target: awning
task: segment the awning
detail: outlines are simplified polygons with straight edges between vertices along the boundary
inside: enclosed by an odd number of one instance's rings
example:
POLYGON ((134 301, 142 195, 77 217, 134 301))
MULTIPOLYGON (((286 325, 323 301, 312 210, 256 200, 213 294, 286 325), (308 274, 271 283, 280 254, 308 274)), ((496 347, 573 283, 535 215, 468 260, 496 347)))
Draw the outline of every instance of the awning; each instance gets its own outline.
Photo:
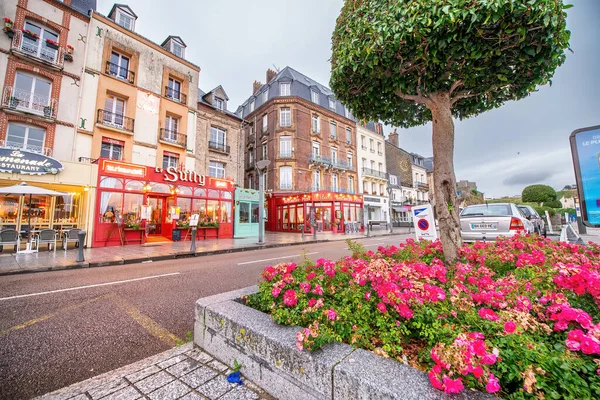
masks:
POLYGON ((409 211, 409 209, 405 207, 392 207, 394 211, 399 212, 405 212, 409 211))

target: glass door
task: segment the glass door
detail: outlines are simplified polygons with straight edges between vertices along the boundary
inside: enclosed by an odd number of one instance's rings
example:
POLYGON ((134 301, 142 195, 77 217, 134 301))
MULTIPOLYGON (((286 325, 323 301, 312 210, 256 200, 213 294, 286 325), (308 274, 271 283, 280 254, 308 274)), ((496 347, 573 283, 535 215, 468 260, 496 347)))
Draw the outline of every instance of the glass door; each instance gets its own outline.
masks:
POLYGON ((164 198, 160 197, 156 197, 148 196, 148 204, 151 208, 151 217, 148 221, 148 235, 162 235, 162 225, 164 222, 164 198))

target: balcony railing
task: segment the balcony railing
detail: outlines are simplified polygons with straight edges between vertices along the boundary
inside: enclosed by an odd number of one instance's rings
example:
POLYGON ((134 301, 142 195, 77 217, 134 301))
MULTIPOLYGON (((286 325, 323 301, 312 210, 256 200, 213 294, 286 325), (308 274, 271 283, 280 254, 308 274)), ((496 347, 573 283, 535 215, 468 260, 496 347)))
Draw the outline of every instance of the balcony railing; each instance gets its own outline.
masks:
POLYGON ((386 174, 383 172, 378 171, 370 168, 362 168, 362 173, 364 176, 368 176, 377 178, 386 179, 386 174))
POLYGON ((332 186, 314 185, 314 183, 311 187, 311 191, 315 192, 316 191, 327 191, 335 193, 348 194, 355 194, 355 191, 350 189, 343 189, 339 187, 332 186))
POLYGON ((124 115, 110 112, 102 109, 98 109, 97 114, 97 123, 106 126, 128 131, 133 132, 134 130, 134 124, 135 120, 133 118, 125 117, 124 115))
POLYGON ((209 141, 209 148, 211 149, 220 151, 226 153, 230 153, 230 146, 227 145, 223 143, 209 141))
POLYGON ((428 190, 429 189, 429 185, 427 183, 421 182, 416 182, 415 185, 416 188, 420 188, 424 190, 428 190))
POLYGON ((14 30, 14 34, 11 46, 12 50, 37 59, 38 60, 55 67, 62 68, 64 63, 64 50, 61 48, 53 48, 42 38, 34 38, 24 33, 20 30, 14 30))
POLYGON ((106 66, 105 73, 109 75, 113 76, 119 79, 124 80, 130 83, 130 84, 134 84, 135 74, 134 72, 126 68, 110 62, 111 61, 107 61, 106 66))
POLYGON ((161 127, 159 139, 164 142, 185 148, 187 147, 187 135, 178 132, 170 129, 162 128, 161 127))
POLYGON ((98 159, 96 159, 88 157, 79 157, 78 160, 78 162, 82 163, 95 164, 97 163, 98 159))
POLYGON ((0 140, 0 147, 20 150, 24 150, 45 155, 51 157, 52 155, 52 149, 47 147, 39 146, 30 144, 26 144, 19 142, 4 140, 0 140))
POLYGON ((48 118, 55 119, 57 114, 57 102, 56 100, 14 87, 6 86, 3 91, 2 102, 2 106, 11 109, 39 115, 48 118))
POLYGON ((179 91, 169 87, 170 86, 166 86, 165 89, 165 97, 181 103, 183 104, 187 104, 187 99, 186 95, 179 91))
POLYGON ((382 156, 383 154, 383 152, 381 151, 379 151, 377 152, 379 156, 382 156))
POLYGON ((280 158, 292 158, 292 152, 280 152, 279 157, 280 158))
POLYGON ((370 152, 373 153, 375 153, 375 149, 374 148, 370 148, 370 152))
POLYGON ((279 186, 280 190, 291 190, 293 187, 291 182, 289 183, 280 183, 279 186))
POLYGON ((367 146, 363 145, 361 146, 362 150, 367 150, 367 146))
POLYGON ((309 158, 309 163, 312 163, 326 165, 332 165, 331 160, 331 159, 324 157, 320 155, 312 154, 309 158))

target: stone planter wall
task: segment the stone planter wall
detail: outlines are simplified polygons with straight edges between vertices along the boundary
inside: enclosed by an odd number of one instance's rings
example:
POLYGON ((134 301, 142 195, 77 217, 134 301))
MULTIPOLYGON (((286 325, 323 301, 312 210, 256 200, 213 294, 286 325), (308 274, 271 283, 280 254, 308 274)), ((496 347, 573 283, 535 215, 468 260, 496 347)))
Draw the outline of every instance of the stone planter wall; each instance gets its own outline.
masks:
POLYGON ((307 400, 326 399, 403 399, 426 400, 458 399, 473 400, 495 399, 489 395, 474 391, 466 391, 459 395, 448 396, 432 387, 425 373, 393 360, 380 357, 370 352, 340 343, 331 344, 316 352, 298 351, 295 346, 296 342, 295 335, 301 328, 276 325, 270 316, 244 305, 238 301, 241 296, 256 293, 257 286, 242 289, 200 299, 196 304, 194 343, 227 364, 232 366, 234 359, 243 364, 242 373, 279 399, 307 400))

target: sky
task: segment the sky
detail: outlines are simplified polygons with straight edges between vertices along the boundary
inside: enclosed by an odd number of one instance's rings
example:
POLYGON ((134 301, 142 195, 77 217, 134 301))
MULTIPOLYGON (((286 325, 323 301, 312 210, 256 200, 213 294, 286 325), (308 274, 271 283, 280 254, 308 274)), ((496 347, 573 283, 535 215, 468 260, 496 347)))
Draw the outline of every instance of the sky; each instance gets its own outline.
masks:
MULTIPOLYGON (((457 180, 473 180, 487 197, 519 195, 524 187, 531 184, 544 183, 559 189, 575 182, 568 137, 576 129, 600 124, 600 0, 568 0, 575 6, 568 10, 568 28, 571 32, 571 52, 567 53, 567 61, 556 71, 552 86, 544 86, 523 100, 507 103, 501 107, 464 121, 455 121, 455 168, 457 180)), ((222 84, 229 97, 228 107, 232 112, 251 95, 253 81, 265 82, 266 69, 290 66, 329 87, 331 44, 331 35, 344 0, 170 0, 123 0, 138 15, 135 31, 160 44, 169 35, 180 35, 187 45, 186 59, 201 67, 200 88, 206 92, 222 84)), ((431 123, 420 127, 399 130, 401 147, 410 152, 431 156, 431 123)), ((106 16, 114 3, 104 0, 98 0, 98 11, 106 16)), ((386 127, 387 133, 394 128, 386 127)))

